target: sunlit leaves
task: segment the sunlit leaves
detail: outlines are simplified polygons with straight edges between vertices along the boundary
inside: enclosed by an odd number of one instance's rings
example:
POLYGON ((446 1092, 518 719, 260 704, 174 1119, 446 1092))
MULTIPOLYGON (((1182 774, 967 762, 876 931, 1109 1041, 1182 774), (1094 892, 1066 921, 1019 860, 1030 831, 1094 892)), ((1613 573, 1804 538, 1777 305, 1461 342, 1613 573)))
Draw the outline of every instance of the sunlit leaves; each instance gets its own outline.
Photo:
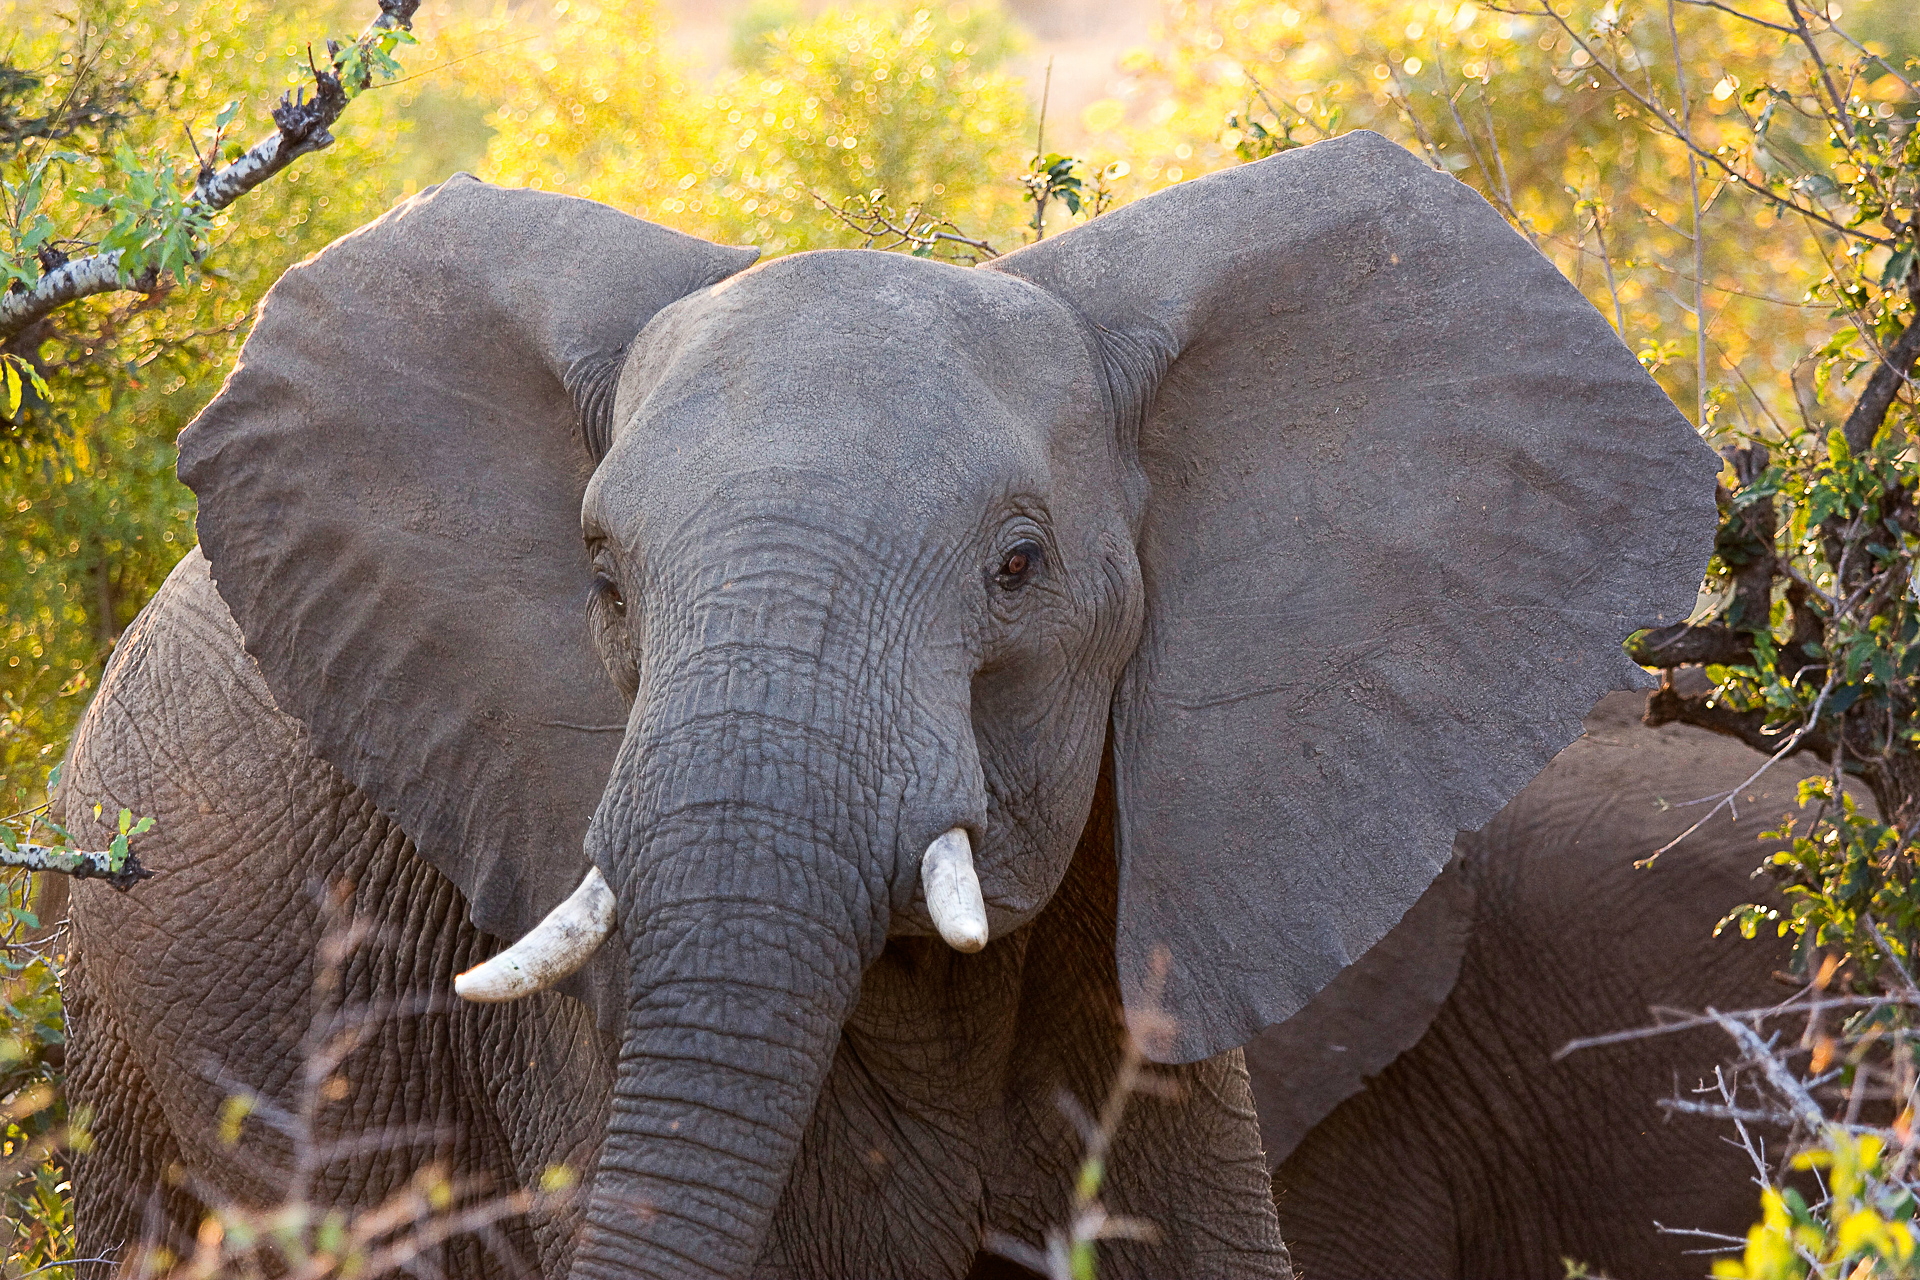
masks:
MULTIPOLYGON (((501 67, 507 90, 488 158, 489 177, 600 198, 653 220, 711 238, 756 244, 769 254, 860 243, 863 236, 828 213, 879 188, 895 202, 991 239, 1020 223, 1017 182, 1030 141, 1030 109, 1021 85, 999 66, 1009 46, 1004 21, 984 14, 955 20, 944 9, 832 10, 811 19, 776 22, 744 44, 749 60, 703 92, 688 84, 662 47, 649 3, 625 1, 571 9, 552 31, 513 46, 501 67), (619 43, 604 39, 609 28, 626 33, 619 43)), ((511 26, 498 29, 502 40, 520 39, 511 26)))
POLYGON ((1885 1140, 1873 1133, 1853 1134, 1835 1125, 1822 1134, 1819 1144, 1792 1159, 1793 1169, 1815 1173, 1828 1195, 1817 1205, 1811 1205, 1797 1187, 1768 1187, 1762 1194, 1762 1219, 1749 1230, 1741 1257, 1715 1260, 1711 1274, 1718 1280, 1865 1280, 1910 1280, 1916 1273, 1915 1201, 1912 1193, 1889 1176, 1892 1166, 1904 1159, 1903 1153, 1888 1150, 1885 1140))

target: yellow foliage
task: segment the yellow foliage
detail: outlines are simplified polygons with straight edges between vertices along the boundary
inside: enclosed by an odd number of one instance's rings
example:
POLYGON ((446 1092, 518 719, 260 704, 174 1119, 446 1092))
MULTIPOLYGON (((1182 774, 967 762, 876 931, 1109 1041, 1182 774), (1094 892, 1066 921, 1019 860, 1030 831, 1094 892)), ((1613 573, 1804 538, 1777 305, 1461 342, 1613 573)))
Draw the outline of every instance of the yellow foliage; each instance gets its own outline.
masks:
POLYGON ((463 79, 485 78, 474 88, 491 92, 498 104, 490 115, 496 129, 486 152, 484 176, 500 183, 566 192, 605 201, 655 221, 674 223, 669 202, 686 189, 681 179, 707 167, 712 143, 701 112, 688 106, 690 88, 664 50, 651 0, 611 0, 609 4, 565 6, 548 20, 522 20, 503 13, 462 38, 463 42, 500 50, 480 60, 483 70, 464 70, 463 79))
POLYGON ((764 34, 753 48, 752 64, 732 70, 709 92, 694 93, 663 56, 649 0, 611 0, 601 7, 568 9, 539 39, 516 46, 497 76, 506 96, 496 115, 502 127, 487 154, 488 175, 499 181, 565 190, 601 199, 658 222, 718 240, 755 243, 771 254, 858 242, 851 232, 824 215, 814 193, 835 205, 879 188, 898 206, 917 204, 972 228, 1017 223, 1018 189, 1011 179, 1023 166, 1029 110, 1021 84, 997 67, 1008 39, 993 20, 975 17, 958 22, 935 10, 838 10, 764 34))
POLYGON ((1810 1207, 1796 1190, 1769 1187, 1762 1193, 1762 1219, 1749 1230, 1742 1258, 1716 1261, 1712 1273, 1716 1280, 1845 1280, 1872 1275, 1884 1280, 1913 1280, 1917 1275, 1913 1199, 1888 1177, 1885 1142, 1872 1134, 1852 1135, 1839 1128, 1830 1128, 1819 1146, 1799 1154, 1791 1163, 1795 1170, 1821 1173, 1829 1196, 1824 1203, 1810 1207))
MULTIPOLYGON (((1803 303, 1805 288, 1822 273, 1820 242, 1805 222, 1779 218, 1763 202, 1703 168, 1701 210, 1707 395, 1701 394, 1693 344, 1693 206, 1685 148, 1624 116, 1631 106, 1564 31, 1550 21, 1447 0, 1168 0, 1156 39, 1125 57, 1122 91, 1084 114, 1094 160, 1131 160, 1134 196, 1259 154, 1259 130, 1286 136, 1296 145, 1355 128, 1377 129, 1478 189, 1521 227, 1648 359, 1649 367, 1683 409, 1754 425, 1837 412, 1797 401, 1789 377, 1796 363, 1831 331, 1827 308, 1803 303)), ((1743 101, 1743 92, 1765 83, 1804 84, 1797 51, 1773 33, 1702 6, 1677 9, 1678 53, 1698 141, 1741 162, 1759 106, 1743 101)), ((1581 38, 1615 48, 1664 104, 1680 110, 1666 8, 1579 0, 1563 9, 1581 38)), ((1767 140, 1780 150, 1823 151, 1824 140, 1779 112, 1767 140)), ((1908 0, 1861 0, 1848 14, 1872 28, 1879 10, 1903 11, 1908 0)), ((1865 87, 1878 94, 1899 90, 1891 76, 1865 87)))

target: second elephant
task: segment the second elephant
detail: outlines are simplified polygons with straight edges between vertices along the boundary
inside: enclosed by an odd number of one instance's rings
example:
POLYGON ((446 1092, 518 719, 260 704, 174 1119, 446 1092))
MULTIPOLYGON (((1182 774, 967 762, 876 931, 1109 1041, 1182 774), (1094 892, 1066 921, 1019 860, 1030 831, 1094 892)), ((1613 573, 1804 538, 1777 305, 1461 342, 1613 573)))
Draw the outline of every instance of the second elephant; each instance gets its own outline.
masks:
POLYGON ((1788 967, 1790 946, 1767 928, 1752 942, 1713 927, 1738 904, 1769 900, 1769 880, 1753 875, 1771 847, 1759 839, 1792 809, 1801 762, 1783 762, 1736 795, 1736 817, 1723 811, 1648 868, 1633 865, 1686 830, 1719 798, 1752 776, 1764 759, 1736 742, 1689 726, 1642 727, 1645 696, 1622 692, 1602 700, 1575 741, 1484 829, 1459 838, 1454 861, 1397 928, 1294 1018, 1261 1034, 1245 1048, 1284 1235, 1302 1272, 1318 1279, 1561 1280, 1567 1258, 1624 1280, 1706 1274, 1700 1238, 1661 1232, 1656 1224, 1742 1236, 1760 1211, 1752 1165, 1718 1121, 1663 1113, 1657 1104, 1738 1055, 1718 1030, 1700 1029, 1553 1056, 1570 1040, 1651 1025, 1653 1007, 1734 1010, 1777 1004, 1792 992, 1773 976, 1788 967))

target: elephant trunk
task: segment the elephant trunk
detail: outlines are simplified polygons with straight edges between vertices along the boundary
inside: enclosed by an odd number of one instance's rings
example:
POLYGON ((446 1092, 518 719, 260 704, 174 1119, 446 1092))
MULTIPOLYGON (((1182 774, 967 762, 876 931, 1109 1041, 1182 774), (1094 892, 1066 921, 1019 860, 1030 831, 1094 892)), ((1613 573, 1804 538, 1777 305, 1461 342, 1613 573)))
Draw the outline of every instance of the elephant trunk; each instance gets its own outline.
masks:
MULTIPOLYGON (((737 675, 637 706, 629 738, 588 842, 614 889, 631 958, 628 1006, 608 1126, 574 1271, 576 1278, 745 1276, 760 1255, 801 1139, 856 1001, 864 969, 883 949, 889 925, 895 819, 873 822, 875 762, 765 700, 780 698, 763 686, 743 697, 737 675), (664 719, 676 727, 648 732, 664 719)), ((831 680, 799 681, 815 691, 831 680)))

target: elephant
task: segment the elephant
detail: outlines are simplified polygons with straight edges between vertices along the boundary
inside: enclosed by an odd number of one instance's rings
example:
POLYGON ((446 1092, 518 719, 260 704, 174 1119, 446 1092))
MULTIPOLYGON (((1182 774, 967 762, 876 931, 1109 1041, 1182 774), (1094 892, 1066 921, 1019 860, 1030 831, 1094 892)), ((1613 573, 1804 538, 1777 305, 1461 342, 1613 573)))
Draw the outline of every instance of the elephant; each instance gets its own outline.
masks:
POLYGON ((1656 1224, 1741 1238, 1760 1213, 1753 1165, 1720 1120, 1660 1113, 1659 1102, 1714 1078, 1714 1067, 1739 1055, 1720 1031, 1709 1027, 1583 1049, 1554 1060, 1570 1041, 1653 1025, 1653 1008, 1738 1010, 1776 1005, 1792 992, 1779 979, 1791 966, 1790 943, 1768 928, 1749 940, 1716 925, 1742 903, 1781 904, 1759 867, 1779 843, 1761 840, 1794 806, 1799 769, 1787 764, 1754 778, 1766 759, 1736 741, 1687 725, 1642 726, 1645 697, 1619 692, 1601 700, 1575 741, 1484 829, 1460 835, 1454 860, 1395 928, 1292 1018, 1261 1033, 1244 1047, 1284 1236, 1301 1273, 1322 1278, 1563 1277, 1565 1258, 1622 1279, 1706 1274, 1701 1238, 1662 1232, 1656 1224), (1730 792, 1735 805, 1642 867, 1730 792))
POLYGON ((147 1234, 186 1248, 200 1205, 299 1194, 345 1211, 375 1203, 433 1157, 474 1185, 527 1186, 556 1165, 578 1171, 578 1192, 449 1246, 441 1270, 459 1275, 986 1277, 1066 1225, 1087 1146, 1066 1099, 1097 1109, 1136 1038, 1153 1078, 1110 1135, 1099 1202, 1156 1230, 1100 1243, 1103 1276, 1288 1274, 1240 1045, 1296 1011, 1398 921, 1448 860, 1455 831, 1480 827, 1570 740, 1602 692, 1645 682, 1620 640, 1689 612, 1713 537, 1716 459, 1587 301, 1475 193, 1374 134, 1358 133, 1169 188, 975 268, 878 251, 812 251, 763 262, 578 198, 451 178, 288 271, 268 294, 226 385, 180 437, 180 476, 197 494, 199 545, 126 635, 71 749, 62 796, 78 839, 101 838, 92 803, 157 818, 140 851, 155 877, 126 896, 77 885, 68 991, 73 1093, 97 1118, 75 1185, 85 1255, 147 1234), (316 1091, 299 1062, 314 1019, 335 1008, 377 1009, 347 1065, 316 1091), (318 957, 335 888, 350 883, 356 947, 331 970, 318 957))

